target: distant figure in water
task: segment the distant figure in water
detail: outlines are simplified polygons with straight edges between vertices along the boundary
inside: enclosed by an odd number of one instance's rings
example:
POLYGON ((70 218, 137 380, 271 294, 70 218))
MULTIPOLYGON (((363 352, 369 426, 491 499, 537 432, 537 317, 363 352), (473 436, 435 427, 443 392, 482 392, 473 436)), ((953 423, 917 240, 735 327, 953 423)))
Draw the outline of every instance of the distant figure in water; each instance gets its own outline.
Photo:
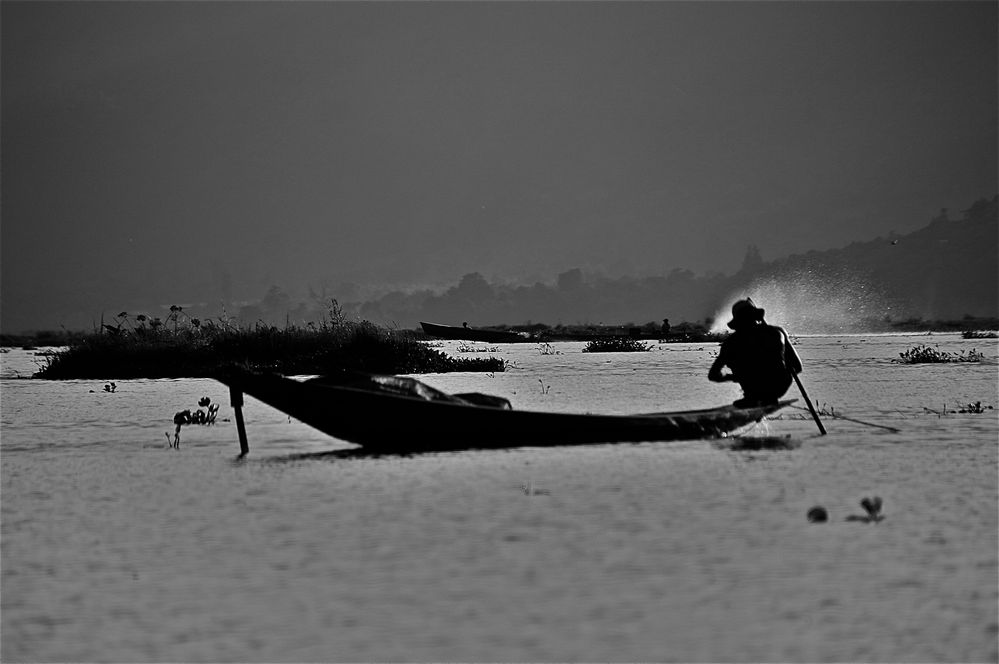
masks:
POLYGON ((737 406, 751 406, 776 402, 787 392, 793 380, 793 375, 802 372, 801 361, 791 344, 784 329, 764 323, 764 309, 757 307, 750 298, 736 302, 732 308, 733 319, 727 325, 735 332, 722 342, 720 351, 708 373, 709 380, 716 382, 734 381, 739 383, 745 396, 733 403, 737 406), (728 366, 732 373, 722 374, 722 368, 728 366))

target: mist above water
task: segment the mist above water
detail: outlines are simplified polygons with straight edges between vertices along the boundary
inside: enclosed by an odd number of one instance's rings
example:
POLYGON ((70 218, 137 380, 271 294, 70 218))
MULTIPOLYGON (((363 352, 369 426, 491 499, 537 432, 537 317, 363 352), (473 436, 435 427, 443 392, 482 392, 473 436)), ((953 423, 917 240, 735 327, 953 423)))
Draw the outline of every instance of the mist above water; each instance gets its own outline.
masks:
POLYGON ((744 289, 733 293, 720 305, 714 316, 713 332, 728 332, 727 324, 731 317, 731 307, 737 300, 751 297, 757 306, 765 309, 767 322, 785 328, 793 333, 822 334, 874 331, 877 322, 883 322, 885 318, 901 315, 889 298, 881 294, 862 277, 854 275, 842 275, 834 280, 806 273, 755 280, 744 289))

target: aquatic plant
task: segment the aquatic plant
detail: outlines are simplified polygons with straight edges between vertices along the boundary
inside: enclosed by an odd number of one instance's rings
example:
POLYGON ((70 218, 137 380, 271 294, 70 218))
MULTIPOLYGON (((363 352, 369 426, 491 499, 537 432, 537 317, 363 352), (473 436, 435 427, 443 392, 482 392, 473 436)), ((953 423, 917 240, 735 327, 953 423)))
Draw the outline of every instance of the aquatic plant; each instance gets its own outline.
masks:
POLYGON ((210 397, 204 397, 199 400, 199 406, 204 407, 192 412, 189 408, 178 412, 174 416, 173 421, 176 427, 173 440, 171 441, 168 433, 166 434, 169 446, 175 449, 179 449, 181 427, 185 425, 213 425, 216 420, 218 411, 220 406, 216 403, 212 403, 210 397), (204 410, 205 406, 208 410, 204 410))
POLYGON ((892 359, 896 363, 907 364, 930 363, 975 362, 979 362, 984 359, 984 355, 975 349, 967 352, 962 350, 956 354, 923 345, 918 345, 898 354, 900 359, 892 359))
POLYGON ((967 330, 962 333, 962 338, 967 339, 994 339, 999 338, 999 333, 992 331, 979 331, 967 330))
POLYGON ((456 352, 465 353, 484 353, 488 352, 493 353, 499 352, 499 348, 495 346, 491 347, 484 347, 480 348, 466 342, 461 342, 456 348, 456 352))
POLYGON ((156 325, 135 319, 139 325, 129 325, 127 317, 119 317, 113 333, 103 327, 72 342, 66 349, 46 358, 36 377, 52 379, 102 378, 110 376, 116 379, 147 378, 212 377, 226 366, 237 365, 252 369, 269 370, 289 375, 320 374, 343 368, 376 373, 416 373, 466 371, 504 371, 505 361, 493 357, 457 359, 427 345, 366 321, 348 321, 337 308, 334 301, 328 318, 324 317, 319 325, 279 328, 260 324, 242 330, 228 321, 199 321, 198 325, 184 318, 178 306, 172 326, 156 325))
POLYGON ((956 406, 955 409, 950 409, 944 404, 943 409, 940 411, 923 406, 923 410, 940 416, 951 414, 982 414, 995 408, 991 405, 983 405, 981 401, 977 401, 974 403, 970 403, 963 405, 956 406))
POLYGON ((977 401, 973 404, 967 404, 958 408, 957 413, 966 414, 981 414, 989 410, 993 410, 994 406, 983 406, 981 401, 977 401))
POLYGON ((816 523, 824 523, 828 521, 828 512, 823 506, 814 506, 808 510, 807 515, 806 515, 809 522, 816 523))
POLYGON ((652 350, 652 346, 633 338, 625 337, 609 337, 606 339, 594 339, 588 342, 586 346, 582 349, 582 352, 646 352, 652 350))
POLYGON ((557 355, 563 354, 557 350, 549 343, 545 342, 540 343, 538 348, 539 352, 542 356, 557 355))
POLYGON ((865 511, 867 515, 851 515, 846 518, 847 521, 856 521, 866 523, 877 523, 884 520, 885 516, 881 512, 883 503, 881 498, 877 496, 865 497, 859 503, 865 511))

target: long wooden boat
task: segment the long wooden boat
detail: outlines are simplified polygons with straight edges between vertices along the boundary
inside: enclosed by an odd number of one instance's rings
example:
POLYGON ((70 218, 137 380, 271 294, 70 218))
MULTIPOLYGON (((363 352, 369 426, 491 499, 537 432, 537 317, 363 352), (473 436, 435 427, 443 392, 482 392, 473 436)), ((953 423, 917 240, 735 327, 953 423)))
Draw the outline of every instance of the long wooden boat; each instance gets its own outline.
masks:
MULTIPOLYGON (((505 398, 475 393, 449 395, 411 378, 351 373, 298 380, 275 374, 240 372, 218 377, 231 388, 234 406, 242 405, 243 392, 331 436, 376 451, 392 453, 533 446, 552 446, 715 438, 756 422, 794 401, 790 400, 754 407, 723 406, 709 409, 629 415, 602 415, 513 410, 505 398)), ((242 412, 236 408, 237 423, 242 430, 242 412)), ((245 434, 240 430, 242 449, 246 452, 245 434)))
POLYGON ((433 337, 454 340, 482 341, 492 343, 507 343, 524 342, 532 340, 528 334, 514 331, 496 330, 458 326, 444 325, 426 322, 421 322, 424 333, 433 337))

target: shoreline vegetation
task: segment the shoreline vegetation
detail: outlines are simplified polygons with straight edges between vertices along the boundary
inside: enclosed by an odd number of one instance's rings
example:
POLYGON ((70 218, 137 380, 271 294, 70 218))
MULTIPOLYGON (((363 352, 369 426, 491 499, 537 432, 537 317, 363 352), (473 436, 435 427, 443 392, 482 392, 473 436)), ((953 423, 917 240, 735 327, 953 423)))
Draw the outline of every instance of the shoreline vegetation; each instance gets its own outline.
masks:
POLYGON ((344 369, 386 374, 467 371, 502 372, 505 367, 504 360, 495 358, 453 358, 405 334, 379 327, 367 322, 348 321, 334 303, 330 316, 317 325, 276 327, 261 325, 243 329, 230 321, 204 321, 187 318, 180 307, 173 307, 165 322, 140 315, 132 318, 125 311, 115 317, 114 324, 102 324, 95 332, 69 338, 65 349, 45 356, 45 362, 34 378, 52 379, 211 378, 234 366, 255 370, 273 371, 288 375, 322 374, 344 369))
MULTIPOLYGON (((398 374, 441 373, 458 371, 503 372, 504 360, 492 357, 453 358, 426 342, 436 340, 417 330, 391 330, 369 322, 349 320, 334 300, 326 317, 317 325, 276 327, 258 324, 248 329, 226 319, 202 321, 185 316, 182 307, 173 307, 164 321, 124 312, 91 332, 40 332, 28 335, 0 335, 0 346, 32 348, 59 346, 65 349, 46 355, 44 364, 34 377, 46 379, 211 378, 229 366, 274 371, 288 375, 321 374, 345 368, 375 373, 398 374)), ((728 335, 711 332, 705 324, 683 322, 666 330, 654 324, 611 326, 585 325, 500 325, 488 329, 523 332, 526 342, 588 341, 590 351, 629 349, 644 339, 660 343, 719 342, 728 335)), ((888 323, 884 321, 869 332, 959 332, 965 338, 994 338, 993 330, 999 329, 999 319, 966 317, 955 321, 926 321, 919 319, 888 323)))
MULTIPOLYGON (((492 325, 481 329, 522 332, 529 334, 528 342, 575 341, 589 341, 596 338, 625 337, 658 341, 662 343, 720 341, 728 334, 711 333, 704 324, 683 322, 671 328, 669 333, 663 334, 655 324, 649 323, 642 326, 626 325, 613 326, 580 324, 551 326, 542 323, 518 325, 492 325)), ((999 338, 999 318, 969 316, 959 320, 927 320, 916 318, 900 321, 872 321, 849 332, 870 334, 899 333, 961 333, 965 339, 988 339, 999 338)), ((72 346, 98 333, 98 331, 63 330, 44 330, 14 334, 0 334, 0 347, 33 349, 40 347, 72 346)), ((403 338, 428 341, 435 340, 420 330, 387 330, 390 334, 403 338)), ((259 324, 251 328, 238 328, 246 332, 262 328, 272 329, 276 328, 259 324)), ((233 322, 223 324, 233 328, 237 327, 233 322)), ((377 326, 366 321, 357 324, 377 326)), ((314 329, 310 325, 300 329, 314 329)))

